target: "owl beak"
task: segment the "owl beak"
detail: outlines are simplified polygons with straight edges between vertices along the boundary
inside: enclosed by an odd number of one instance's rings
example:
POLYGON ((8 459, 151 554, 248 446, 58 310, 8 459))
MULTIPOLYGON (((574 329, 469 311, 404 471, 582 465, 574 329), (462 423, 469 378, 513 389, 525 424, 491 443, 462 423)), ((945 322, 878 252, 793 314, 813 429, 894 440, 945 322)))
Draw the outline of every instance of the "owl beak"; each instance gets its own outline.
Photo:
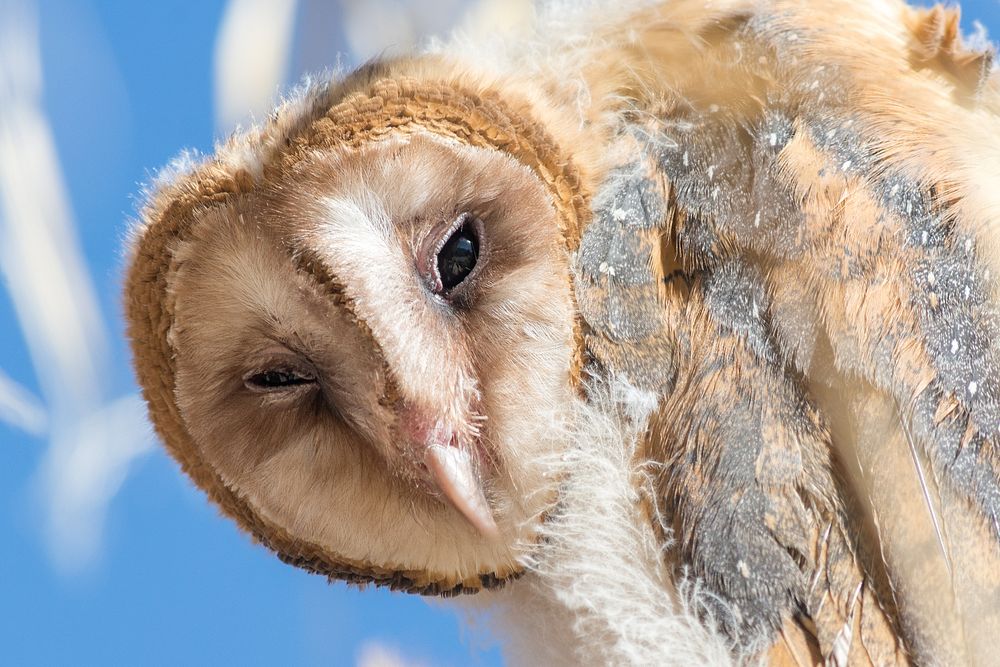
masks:
POLYGON ((476 474, 470 454, 466 449, 449 445, 432 444, 427 447, 425 454, 425 463, 441 491, 451 503, 478 531, 484 537, 495 540, 499 535, 499 531, 483 491, 479 476, 476 474))

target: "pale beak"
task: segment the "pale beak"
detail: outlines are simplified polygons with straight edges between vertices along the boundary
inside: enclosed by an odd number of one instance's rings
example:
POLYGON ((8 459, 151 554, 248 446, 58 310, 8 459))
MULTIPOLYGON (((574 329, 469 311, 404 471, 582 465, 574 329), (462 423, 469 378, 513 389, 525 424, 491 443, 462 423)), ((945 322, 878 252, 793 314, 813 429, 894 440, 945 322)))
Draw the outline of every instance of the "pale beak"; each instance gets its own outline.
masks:
POLYGON ((499 531, 490 508, 483 492, 479 477, 475 471, 470 454, 467 450, 455 446, 432 444, 426 448, 424 462, 441 491, 451 503, 472 525, 483 536, 489 539, 496 539, 499 535, 499 531))

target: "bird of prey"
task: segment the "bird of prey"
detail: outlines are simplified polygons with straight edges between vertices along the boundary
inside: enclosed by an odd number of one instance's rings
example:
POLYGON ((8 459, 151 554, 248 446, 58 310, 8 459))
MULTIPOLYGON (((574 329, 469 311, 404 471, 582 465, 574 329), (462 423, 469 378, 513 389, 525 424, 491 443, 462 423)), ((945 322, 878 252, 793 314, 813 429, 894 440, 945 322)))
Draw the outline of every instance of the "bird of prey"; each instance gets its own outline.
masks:
POLYGON ((154 183, 135 230, 124 298, 137 373, 159 435, 183 469, 225 513, 286 562, 331 577, 427 594, 481 593, 499 600, 529 586, 539 602, 525 632, 546 637, 546 610, 562 606, 568 642, 548 642, 553 661, 685 663, 684 656, 791 664, 995 664, 1000 624, 1000 179, 1000 86, 989 46, 962 38, 957 9, 914 9, 896 0, 669 0, 620 3, 553 3, 519 34, 457 36, 419 54, 374 60, 347 76, 307 81, 261 125, 228 138, 210 157, 177 161, 154 183))

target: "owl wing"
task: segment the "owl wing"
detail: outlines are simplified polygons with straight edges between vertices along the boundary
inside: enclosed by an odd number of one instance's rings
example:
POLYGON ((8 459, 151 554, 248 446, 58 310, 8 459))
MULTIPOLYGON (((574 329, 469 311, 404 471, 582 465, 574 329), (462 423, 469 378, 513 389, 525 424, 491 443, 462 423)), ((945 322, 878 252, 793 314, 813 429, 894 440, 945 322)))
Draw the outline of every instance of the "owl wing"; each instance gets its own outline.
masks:
POLYGON ((664 192, 667 183, 654 161, 641 155, 636 142, 623 140, 617 149, 625 152, 624 160, 611 171, 603 188, 593 202, 594 216, 581 240, 574 278, 578 309, 587 326, 584 332, 585 345, 595 363, 607 374, 624 377, 637 388, 660 393, 672 381, 674 372, 674 342, 668 331, 660 303, 677 296, 679 273, 667 277, 668 258, 664 256, 662 238, 671 215, 664 192))
POLYGON ((638 161, 613 169, 577 256, 577 298, 587 325, 585 337, 595 371, 627 382, 644 391, 662 392, 665 397, 651 425, 651 448, 665 470, 660 487, 680 545, 676 565, 685 567, 718 594, 707 598, 708 611, 739 643, 759 649, 768 636, 793 655, 864 651, 875 664, 892 664, 902 650, 847 537, 848 520, 831 473, 829 434, 793 372, 786 368, 766 316, 771 305, 760 268, 739 258, 696 270, 669 269, 667 258, 676 248, 666 221, 671 212, 666 180, 651 175, 647 157, 641 153, 638 161))
MULTIPOLYGON (((747 651, 775 643, 789 652, 805 635, 818 655, 840 664, 905 662, 909 657, 959 663, 987 661, 1000 623, 1000 323, 995 275, 998 203, 976 187, 983 175, 955 152, 978 122, 997 128, 1000 85, 985 77, 989 55, 964 53, 956 46, 957 16, 940 9, 917 12, 898 7, 902 32, 874 23, 817 29, 817 19, 790 5, 785 12, 740 17, 705 41, 722 70, 758 69, 745 88, 710 98, 694 93, 648 97, 641 108, 628 110, 617 154, 634 156, 608 170, 577 258, 577 295, 591 359, 601 372, 663 397, 650 429, 650 451, 665 464, 660 489, 678 544, 676 558, 716 594, 713 615, 747 651)), ((1000 163, 997 139, 980 131, 983 168, 1000 163)), ((833 2, 847 17, 858 7, 833 2)))

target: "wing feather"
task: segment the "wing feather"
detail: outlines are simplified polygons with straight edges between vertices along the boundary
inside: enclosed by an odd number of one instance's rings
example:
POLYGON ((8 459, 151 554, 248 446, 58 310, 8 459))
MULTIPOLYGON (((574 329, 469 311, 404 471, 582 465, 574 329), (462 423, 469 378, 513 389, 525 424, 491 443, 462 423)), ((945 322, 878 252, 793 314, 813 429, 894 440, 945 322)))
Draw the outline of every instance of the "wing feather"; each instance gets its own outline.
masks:
POLYGON ((622 224, 596 206, 595 221, 584 235, 577 291, 590 331, 587 350, 605 367, 663 395, 650 437, 665 462, 664 497, 673 514, 683 559, 743 615, 731 632, 788 643, 782 630, 799 613, 826 659, 841 663, 926 661, 987 662, 993 657, 986 640, 1000 633, 1000 232, 1000 192, 983 187, 984 168, 1000 172, 1000 82, 986 73, 991 56, 964 51, 951 10, 913 10, 891 0, 874 4, 867 14, 847 0, 809 3, 779 1, 751 6, 739 3, 691 40, 691 69, 675 68, 683 44, 663 17, 633 37, 649 58, 668 53, 673 67, 636 67, 635 104, 622 112, 639 147, 632 164, 615 164, 594 202, 643 202, 640 191, 623 173, 664 180, 661 225, 635 215, 640 224, 622 224), (650 276, 667 284, 671 263, 679 265, 690 290, 651 289, 650 276), (651 362, 665 365, 657 387, 648 383, 651 362), (660 313, 642 318, 638 310, 655 305, 660 313))

